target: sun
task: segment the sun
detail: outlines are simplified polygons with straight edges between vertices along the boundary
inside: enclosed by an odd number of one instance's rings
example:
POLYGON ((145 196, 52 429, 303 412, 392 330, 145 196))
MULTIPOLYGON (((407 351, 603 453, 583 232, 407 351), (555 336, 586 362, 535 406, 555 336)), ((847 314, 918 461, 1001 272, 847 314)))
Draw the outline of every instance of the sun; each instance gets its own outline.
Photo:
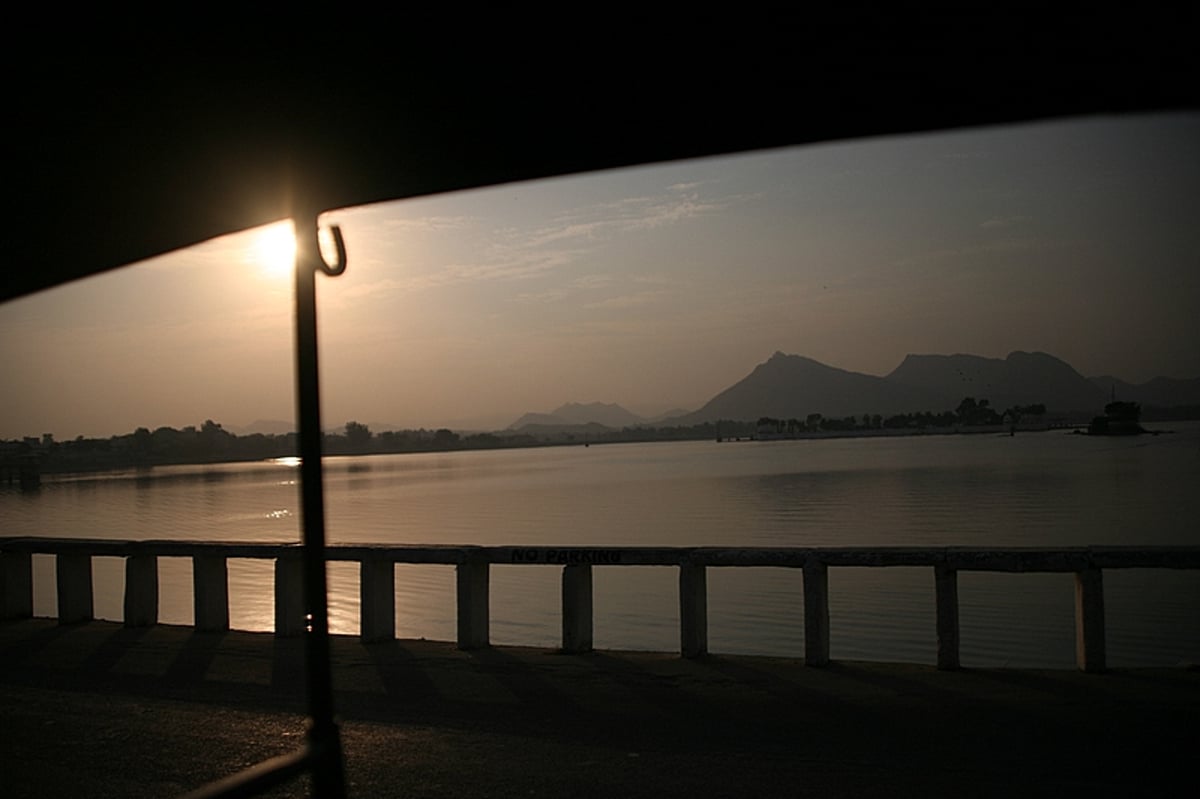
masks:
POLYGON ((294 268, 296 245, 293 224, 289 219, 260 228, 256 231, 252 246, 253 259, 264 276, 271 278, 282 278, 290 274, 294 268))

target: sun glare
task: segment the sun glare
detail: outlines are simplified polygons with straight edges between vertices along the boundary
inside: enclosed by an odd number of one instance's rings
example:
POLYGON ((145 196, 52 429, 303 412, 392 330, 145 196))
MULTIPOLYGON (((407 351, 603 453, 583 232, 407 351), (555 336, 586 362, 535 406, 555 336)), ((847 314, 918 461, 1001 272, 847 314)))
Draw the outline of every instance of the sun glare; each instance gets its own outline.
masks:
POLYGON ((281 278, 289 274, 294 269, 295 252, 296 248, 293 224, 290 219, 264 227, 258 231, 253 244, 254 258, 263 274, 272 278, 281 278))

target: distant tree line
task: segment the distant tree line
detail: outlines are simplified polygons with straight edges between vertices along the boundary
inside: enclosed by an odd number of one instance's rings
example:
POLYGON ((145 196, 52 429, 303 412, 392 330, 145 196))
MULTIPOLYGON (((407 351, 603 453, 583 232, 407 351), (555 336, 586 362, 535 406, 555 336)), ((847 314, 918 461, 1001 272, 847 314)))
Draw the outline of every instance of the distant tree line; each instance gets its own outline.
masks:
MULTIPOLYGON (((42 473, 71 473, 171 465, 261 460, 299 455, 296 433, 235 435, 216 422, 207 419, 200 427, 188 426, 181 429, 162 427, 152 430, 141 426, 131 433, 104 438, 87 438, 79 436, 72 440, 58 441, 49 433, 37 437, 0 441, 0 456, 35 456, 42 473)), ((366 425, 352 421, 339 433, 323 433, 323 452, 328 455, 353 455, 540 446, 550 443, 568 443, 522 434, 477 433, 462 435, 445 428, 433 430, 419 429, 373 433, 366 425)))
MULTIPOLYGON (((619 430, 551 430, 537 433, 516 431, 457 433, 447 428, 371 431, 367 425, 351 420, 342 431, 323 434, 323 453, 330 455, 355 455, 684 440, 713 440, 861 431, 950 429, 973 426, 1015 424, 1046 414, 1044 404, 1013 406, 999 413, 986 399, 964 398, 954 411, 832 417, 813 412, 801 418, 778 419, 764 416, 755 421, 725 419, 691 425, 626 427, 619 430)), ((235 435, 210 419, 201 425, 151 430, 142 426, 127 434, 103 438, 79 438, 57 442, 52 434, 0 442, 0 456, 36 456, 42 473, 67 473, 170 465, 259 460, 299 455, 296 433, 235 435)), ((1144 418, 1200 418, 1200 408, 1184 408, 1177 416, 1145 414, 1144 418)))
POLYGON ((1043 417, 1046 412, 1045 404, 1015 405, 1000 413, 991 407, 989 400, 965 397, 954 411, 947 410, 939 413, 925 411, 884 416, 880 414, 864 414, 860 416, 826 417, 818 413, 809 414, 802 420, 798 418, 780 419, 764 416, 757 420, 756 433, 783 436, 793 436, 807 433, 942 428, 1012 424, 1031 417, 1043 417))
MULTIPOLYGON (((172 465, 261 460, 299 455, 296 433, 235 435, 210 419, 200 425, 181 428, 161 427, 152 431, 143 426, 128 434, 102 438, 78 438, 59 442, 52 434, 0 442, 0 456, 35 456, 41 473, 72 473, 172 465)), ((644 441, 711 439, 722 437, 751 437, 755 431, 753 422, 724 421, 687 426, 665 427, 635 427, 591 433, 549 431, 535 434, 520 431, 457 433, 447 428, 396 430, 373 433, 367 425, 351 420, 341 432, 323 434, 322 444, 325 455, 357 455, 490 449, 644 441)))
POLYGON ((223 429, 221 425, 208 419, 200 427, 188 426, 181 429, 161 427, 153 431, 141 426, 131 433, 104 438, 87 438, 79 436, 72 440, 58 441, 49 432, 39 439, 28 437, 20 441, 4 441, 0 445, 7 452, 36 453, 43 473, 79 472, 174 464, 203 463, 274 458, 295 455, 297 450, 296 434, 274 435, 255 434, 238 436, 223 429))

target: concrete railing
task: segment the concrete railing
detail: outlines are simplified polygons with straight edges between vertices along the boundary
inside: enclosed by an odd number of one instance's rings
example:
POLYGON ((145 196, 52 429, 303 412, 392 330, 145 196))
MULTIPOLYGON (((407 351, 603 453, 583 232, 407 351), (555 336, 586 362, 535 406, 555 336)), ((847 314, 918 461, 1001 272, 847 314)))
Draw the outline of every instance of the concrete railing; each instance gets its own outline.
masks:
MULTIPOLYGON (((590 651, 593 643, 592 568, 611 566, 667 566, 679 569, 680 651, 687 658, 707 653, 707 568, 780 567, 802 570, 806 665, 819 666, 829 663, 828 569, 840 567, 927 567, 932 569, 936 604, 937 666, 942 669, 959 668, 958 571, 1074 573, 1075 581, 1076 658, 1079 669, 1093 673, 1106 669, 1103 570, 1135 568, 1200 569, 1200 547, 971 548, 863 547, 833 548, 729 548, 401 546, 368 544, 328 546, 327 560, 358 562, 360 567, 360 635, 366 641, 390 640, 395 636, 395 564, 444 564, 456 567, 457 645, 464 650, 489 646, 489 573, 491 564, 562 566, 562 649, 574 653, 590 651)), ((158 621, 158 557, 190 557, 193 564, 194 626, 202 632, 229 629, 228 558, 273 559, 275 634, 282 636, 300 634, 305 628, 300 545, 210 542, 0 538, 0 618, 32 616, 32 554, 55 555, 59 622, 66 624, 93 618, 92 557, 125 558, 124 624, 149 627, 158 621)))

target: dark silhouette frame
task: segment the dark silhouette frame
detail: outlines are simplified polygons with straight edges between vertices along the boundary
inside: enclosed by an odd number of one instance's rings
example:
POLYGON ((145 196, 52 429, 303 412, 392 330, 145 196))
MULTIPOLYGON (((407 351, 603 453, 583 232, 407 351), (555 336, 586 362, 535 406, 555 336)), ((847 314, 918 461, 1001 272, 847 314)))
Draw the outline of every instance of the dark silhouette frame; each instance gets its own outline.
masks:
POLYGON ((1200 106, 1194 8, 1180 6, 1111 15, 1056 11, 835 11, 807 8, 770 20, 647 18, 599 21, 589 32, 563 31, 558 42, 546 43, 541 26, 524 42, 515 27, 470 41, 462 26, 414 15, 349 31, 342 22, 280 30, 277 19, 240 37, 193 29, 185 38, 139 25, 6 53, 12 142, 7 185, 19 205, 0 302, 229 233, 292 217, 299 233, 296 275, 297 395, 302 487, 310 731, 305 747, 202 789, 196 796, 249 796, 309 771, 317 796, 345 795, 341 745, 333 711, 326 604, 315 296, 316 272, 335 274, 345 267, 344 247, 332 268, 319 258, 315 221, 322 210, 585 171, 832 140, 1100 113, 1194 110, 1200 106), (695 49, 682 78, 675 59, 680 41, 695 49), (559 91, 563 75, 573 80, 570 92, 559 91))

